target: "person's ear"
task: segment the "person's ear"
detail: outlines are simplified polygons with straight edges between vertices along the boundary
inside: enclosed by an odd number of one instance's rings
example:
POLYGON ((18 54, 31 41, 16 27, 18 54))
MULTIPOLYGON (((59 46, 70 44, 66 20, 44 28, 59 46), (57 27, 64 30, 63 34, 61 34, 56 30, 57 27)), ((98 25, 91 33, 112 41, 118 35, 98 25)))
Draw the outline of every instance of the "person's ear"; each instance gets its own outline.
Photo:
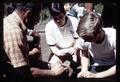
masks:
POLYGON ((30 14, 30 10, 28 10, 26 11, 24 16, 26 17, 30 14))
POLYGON ((24 19, 25 17, 24 22, 27 23, 28 21, 28 19, 30 15, 30 10, 27 10, 24 14, 24 19))

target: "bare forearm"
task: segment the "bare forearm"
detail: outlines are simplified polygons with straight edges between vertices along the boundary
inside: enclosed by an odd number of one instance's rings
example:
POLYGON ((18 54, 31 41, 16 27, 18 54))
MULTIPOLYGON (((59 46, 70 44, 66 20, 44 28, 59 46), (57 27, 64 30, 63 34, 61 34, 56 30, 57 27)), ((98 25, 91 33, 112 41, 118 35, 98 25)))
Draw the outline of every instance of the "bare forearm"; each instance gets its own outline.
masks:
POLYGON ((50 47, 50 48, 55 55, 58 56, 63 56, 65 54, 55 46, 52 47, 50 47))
POLYGON ((96 77, 99 78, 103 78, 108 77, 114 75, 115 75, 116 71, 116 65, 114 65, 114 66, 107 70, 102 72, 96 73, 96 77))
POLYGON ((82 71, 88 71, 89 62, 88 51, 89 50, 82 50, 81 53, 81 59, 82 71))
POLYGON ((59 56, 60 55, 59 51, 60 52, 56 47, 57 46, 52 46, 54 47, 50 47, 51 51, 56 55, 59 56))
POLYGON ((51 70, 43 69, 45 70, 41 69, 40 69, 38 70, 36 71, 38 72, 32 72, 33 77, 41 77, 50 76, 54 76, 55 75, 54 72, 52 72, 51 70))
POLYGON ((82 57, 81 60, 82 71, 88 71, 89 62, 88 58, 84 57, 82 57))
POLYGON ((29 55, 33 55, 41 52, 40 51, 38 48, 36 48, 32 49, 30 52, 29 50, 29 55))

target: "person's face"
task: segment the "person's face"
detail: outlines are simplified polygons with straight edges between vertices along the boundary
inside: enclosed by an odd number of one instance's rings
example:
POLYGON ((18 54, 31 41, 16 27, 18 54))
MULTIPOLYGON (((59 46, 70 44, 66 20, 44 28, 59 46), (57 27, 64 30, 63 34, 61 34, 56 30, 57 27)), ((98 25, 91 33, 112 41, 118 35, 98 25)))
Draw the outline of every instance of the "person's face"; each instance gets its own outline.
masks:
POLYGON ((53 18, 55 22, 58 26, 63 26, 64 25, 66 21, 65 20, 65 14, 63 13, 59 13, 58 15, 53 17, 53 18))
POLYGON ((26 25, 28 28, 32 28, 33 30, 34 25, 36 25, 39 21, 39 13, 35 14, 34 15, 31 11, 26 17, 26 21, 27 19, 26 24, 26 25))
POLYGON ((64 5, 65 11, 69 11, 71 7, 69 3, 67 3, 64 5))
POLYGON ((101 33, 99 32, 94 32, 92 33, 91 33, 87 35, 81 36, 85 41, 90 42, 98 42, 101 38, 100 39, 101 33))

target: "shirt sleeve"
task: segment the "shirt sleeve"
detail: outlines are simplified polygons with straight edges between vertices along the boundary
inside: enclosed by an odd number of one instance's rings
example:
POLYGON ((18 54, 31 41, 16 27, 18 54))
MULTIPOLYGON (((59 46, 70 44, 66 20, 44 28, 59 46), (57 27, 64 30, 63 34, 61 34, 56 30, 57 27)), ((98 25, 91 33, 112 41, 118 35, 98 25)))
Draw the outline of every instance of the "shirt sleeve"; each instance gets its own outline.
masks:
POLYGON ((47 44, 50 46, 54 46, 56 43, 52 29, 49 28, 49 25, 46 25, 45 32, 47 44))
POLYGON ((72 17, 70 18, 73 26, 73 32, 74 30, 73 37, 76 39, 78 39, 79 36, 78 35, 76 32, 78 25, 79 22, 78 19, 74 18, 76 17, 72 17))
POLYGON ((84 48, 85 44, 83 39, 79 37, 76 41, 75 47, 81 49, 85 49, 85 46, 84 48))

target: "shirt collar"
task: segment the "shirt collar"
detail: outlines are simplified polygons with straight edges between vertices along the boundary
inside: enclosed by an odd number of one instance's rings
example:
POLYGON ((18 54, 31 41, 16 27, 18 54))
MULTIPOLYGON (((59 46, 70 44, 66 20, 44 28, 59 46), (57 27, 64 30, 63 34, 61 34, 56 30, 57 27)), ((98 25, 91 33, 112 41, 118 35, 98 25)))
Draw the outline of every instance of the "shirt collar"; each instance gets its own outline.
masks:
POLYGON ((15 16, 22 26, 22 29, 25 31, 27 29, 25 25, 17 13, 14 11, 13 14, 15 16))

